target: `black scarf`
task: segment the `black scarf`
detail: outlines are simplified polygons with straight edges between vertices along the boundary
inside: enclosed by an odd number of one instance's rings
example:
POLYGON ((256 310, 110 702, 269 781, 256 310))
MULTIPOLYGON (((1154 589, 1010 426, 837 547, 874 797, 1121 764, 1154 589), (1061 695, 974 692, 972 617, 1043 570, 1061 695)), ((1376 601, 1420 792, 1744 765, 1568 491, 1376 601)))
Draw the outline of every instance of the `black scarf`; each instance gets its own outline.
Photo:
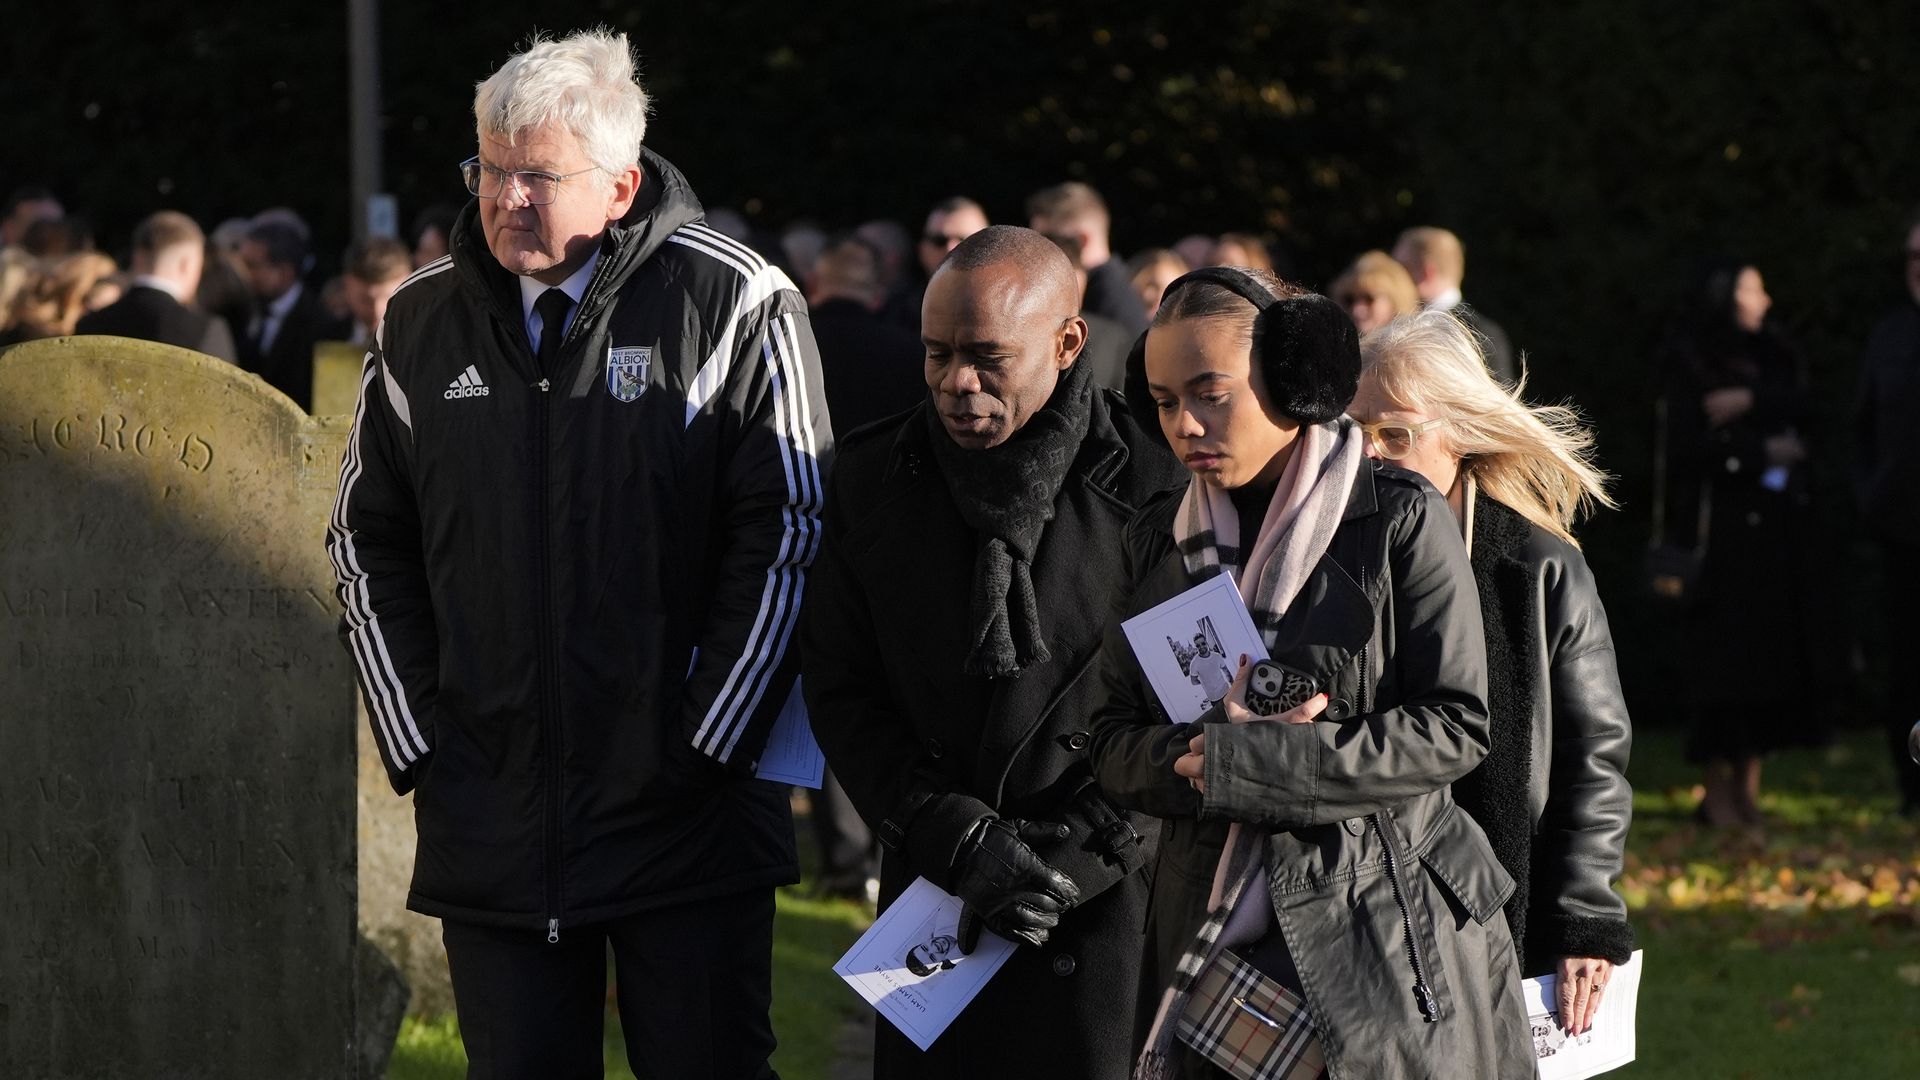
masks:
POLYGON ((962 666, 965 673, 993 677, 1014 676, 1051 658, 1041 631, 1030 566, 1045 526, 1055 516, 1055 500, 1089 428, 1092 396, 1089 365, 1078 361, 1060 377, 1050 401, 1002 445, 983 450, 965 450, 952 442, 931 399, 923 410, 931 432, 933 454, 962 518, 975 530, 979 540, 971 596, 971 649, 962 666))

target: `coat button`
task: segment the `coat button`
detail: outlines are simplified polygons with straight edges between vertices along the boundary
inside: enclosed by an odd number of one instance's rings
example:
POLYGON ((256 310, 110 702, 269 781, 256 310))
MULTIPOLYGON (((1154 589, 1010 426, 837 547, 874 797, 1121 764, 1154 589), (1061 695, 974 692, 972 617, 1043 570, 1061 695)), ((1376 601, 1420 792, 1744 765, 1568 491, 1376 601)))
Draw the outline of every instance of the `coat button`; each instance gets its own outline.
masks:
POLYGON ((1076 962, 1072 956, 1062 952, 1054 957, 1051 964, 1053 973, 1059 976, 1064 977, 1072 975, 1076 968, 1076 962))
POLYGON ((1363 819, 1358 817, 1347 819, 1343 822, 1343 826, 1350 835, 1357 837, 1361 835, 1365 828, 1365 823, 1363 819))
POLYGON ((1090 742, 1089 733, 1082 731, 1075 731, 1067 739, 1067 745, 1069 749, 1077 751, 1086 749, 1090 742))
POLYGON ((1175 829, 1174 823, 1170 820, 1166 820, 1163 824, 1161 835, 1164 840, 1170 841, 1173 837, 1175 829))
POLYGON ((939 740, 932 738, 928 738, 925 743, 926 750, 930 756, 936 759, 943 757, 944 753, 944 746, 939 740))
POLYGON ((1352 704, 1346 699, 1341 698, 1330 701, 1323 714, 1330 720, 1343 720, 1352 714, 1352 704))

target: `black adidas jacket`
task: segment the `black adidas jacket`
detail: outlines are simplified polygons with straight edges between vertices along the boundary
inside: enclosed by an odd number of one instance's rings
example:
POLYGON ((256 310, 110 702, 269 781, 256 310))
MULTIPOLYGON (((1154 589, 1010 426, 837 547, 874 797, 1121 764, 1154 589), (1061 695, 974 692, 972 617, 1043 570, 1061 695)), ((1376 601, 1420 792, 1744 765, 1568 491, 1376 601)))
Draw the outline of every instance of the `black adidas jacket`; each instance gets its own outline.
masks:
POLYGON ((701 224, 701 207, 677 169, 643 151, 644 185, 631 212, 611 229, 555 370, 542 379, 527 339, 517 281, 491 257, 472 202, 455 223, 450 256, 419 270, 396 291, 367 364, 327 541, 343 606, 342 635, 356 662, 376 737, 396 792, 414 791, 418 846, 409 907, 432 916, 553 930, 665 905, 798 879, 786 789, 749 775, 793 680, 788 644, 819 535, 821 489, 832 437, 804 302, 785 276, 744 246, 701 224))

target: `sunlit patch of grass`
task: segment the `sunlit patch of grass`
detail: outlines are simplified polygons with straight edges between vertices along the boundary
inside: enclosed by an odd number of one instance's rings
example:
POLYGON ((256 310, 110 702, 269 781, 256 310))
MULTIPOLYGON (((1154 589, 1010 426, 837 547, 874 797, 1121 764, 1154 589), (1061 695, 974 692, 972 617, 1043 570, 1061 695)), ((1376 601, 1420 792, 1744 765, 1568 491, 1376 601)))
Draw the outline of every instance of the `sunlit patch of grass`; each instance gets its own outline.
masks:
POLYGON ((1878 733, 1846 732, 1827 747, 1781 753, 1766 763, 1761 804, 1767 823, 1755 829, 1712 829, 1692 819, 1700 798, 1697 771, 1682 760, 1678 734, 1656 731, 1637 735, 1631 778, 1635 785, 1635 819, 1620 887, 1647 959, 1638 1015, 1638 1061, 1621 1072, 1634 1077, 1906 1076, 1920 1074, 1920 896, 1920 825, 1895 813, 1894 778, 1878 733))

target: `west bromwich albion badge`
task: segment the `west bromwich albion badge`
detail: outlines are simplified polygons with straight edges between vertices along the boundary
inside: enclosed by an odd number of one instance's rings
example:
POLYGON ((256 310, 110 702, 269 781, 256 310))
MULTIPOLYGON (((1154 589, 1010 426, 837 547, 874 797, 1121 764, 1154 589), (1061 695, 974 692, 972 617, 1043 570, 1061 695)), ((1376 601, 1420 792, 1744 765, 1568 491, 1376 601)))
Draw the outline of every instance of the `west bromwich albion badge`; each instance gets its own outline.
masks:
POLYGON ((647 388, 652 346, 609 348, 606 369, 606 384, 611 395, 620 402, 632 402, 644 393, 647 388))

